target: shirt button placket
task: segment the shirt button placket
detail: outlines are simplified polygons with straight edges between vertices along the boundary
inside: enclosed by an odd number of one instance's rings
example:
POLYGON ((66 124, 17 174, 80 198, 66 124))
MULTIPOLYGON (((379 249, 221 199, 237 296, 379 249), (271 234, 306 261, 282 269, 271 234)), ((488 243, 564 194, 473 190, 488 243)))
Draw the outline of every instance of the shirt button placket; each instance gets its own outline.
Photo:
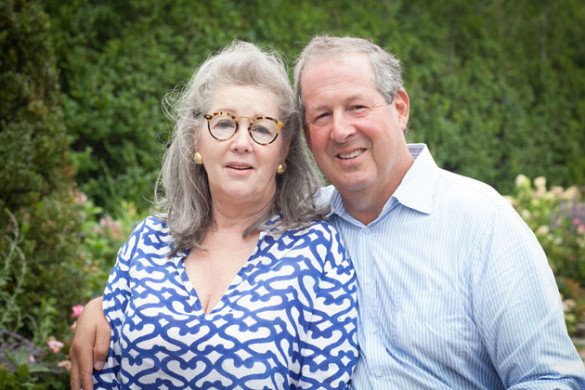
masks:
MULTIPOLYGON (((368 287, 369 288, 372 281, 372 278, 368 275, 366 275, 364 279, 364 282, 368 287)), ((364 227, 363 229, 362 227, 362 232, 364 235, 368 235, 371 233, 371 229, 368 227, 364 227)), ((367 244, 368 240, 364 238, 364 242, 366 245, 367 248, 368 246, 367 244)), ((369 274, 369 271, 368 272, 369 274)))

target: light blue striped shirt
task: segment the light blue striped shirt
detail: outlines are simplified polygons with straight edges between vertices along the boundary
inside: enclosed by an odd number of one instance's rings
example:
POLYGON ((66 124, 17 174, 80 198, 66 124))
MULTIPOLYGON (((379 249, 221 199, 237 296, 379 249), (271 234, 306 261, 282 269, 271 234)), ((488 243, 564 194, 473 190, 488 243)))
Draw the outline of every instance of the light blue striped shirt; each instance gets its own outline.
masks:
POLYGON ((439 169, 424 144, 408 145, 415 162, 377 219, 366 226, 345 212, 339 192, 330 187, 332 210, 330 220, 342 234, 355 266, 358 280, 358 299, 360 318, 358 337, 361 355, 353 379, 354 389, 585 389, 585 367, 567 333, 560 295, 545 254, 532 232, 505 199, 486 184, 439 169))

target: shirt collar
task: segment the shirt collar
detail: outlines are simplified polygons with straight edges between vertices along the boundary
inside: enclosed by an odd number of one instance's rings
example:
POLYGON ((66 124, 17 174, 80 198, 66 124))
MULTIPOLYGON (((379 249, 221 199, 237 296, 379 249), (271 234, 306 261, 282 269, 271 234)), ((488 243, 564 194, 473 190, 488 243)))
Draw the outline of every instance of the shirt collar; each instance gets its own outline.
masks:
POLYGON ((439 168, 437 166, 430 152, 425 144, 409 144, 408 147, 411 154, 415 161, 404 177, 401 183, 393 195, 401 204, 414 210, 427 214, 432 213, 433 208, 434 190, 439 168))
MULTIPOLYGON (((378 219, 390 210, 397 201, 406 207, 429 215, 433 209, 434 189, 439 169, 425 144, 409 144, 408 149, 415 161, 406 174, 393 195, 388 201, 378 219)), ((349 221, 354 220, 347 212, 344 208, 340 193, 331 185, 321 190, 319 197, 323 204, 327 201, 331 201, 331 211, 329 216, 336 214, 349 221)))

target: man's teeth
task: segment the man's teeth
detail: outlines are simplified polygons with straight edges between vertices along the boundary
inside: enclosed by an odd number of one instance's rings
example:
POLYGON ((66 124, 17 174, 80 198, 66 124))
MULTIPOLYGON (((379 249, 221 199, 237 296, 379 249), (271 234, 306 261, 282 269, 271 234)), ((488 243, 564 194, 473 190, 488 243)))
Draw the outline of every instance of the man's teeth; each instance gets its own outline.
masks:
POLYGON ((365 149, 358 149, 351 152, 352 153, 342 154, 338 154, 338 157, 342 159, 350 159, 356 157, 361 154, 364 150, 365 149))

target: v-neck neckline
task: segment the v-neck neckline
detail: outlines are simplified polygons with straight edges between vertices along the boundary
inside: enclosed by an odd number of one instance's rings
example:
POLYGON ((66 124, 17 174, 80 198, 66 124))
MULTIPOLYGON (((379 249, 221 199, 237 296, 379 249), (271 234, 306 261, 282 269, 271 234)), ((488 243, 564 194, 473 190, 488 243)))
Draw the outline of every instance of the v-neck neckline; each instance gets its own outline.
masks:
POLYGON ((258 239, 251 254, 242 265, 228 286, 221 298, 207 314, 203 309, 202 303, 195 287, 189 278, 184 262, 190 254, 190 250, 179 253, 173 259, 179 272, 183 286, 188 294, 188 303, 198 315, 204 318, 211 318, 219 312, 226 306, 226 302, 232 294, 245 279, 245 274, 250 266, 253 266, 255 260, 256 260, 261 249, 261 243, 266 235, 266 231, 261 230, 259 234, 258 239))

